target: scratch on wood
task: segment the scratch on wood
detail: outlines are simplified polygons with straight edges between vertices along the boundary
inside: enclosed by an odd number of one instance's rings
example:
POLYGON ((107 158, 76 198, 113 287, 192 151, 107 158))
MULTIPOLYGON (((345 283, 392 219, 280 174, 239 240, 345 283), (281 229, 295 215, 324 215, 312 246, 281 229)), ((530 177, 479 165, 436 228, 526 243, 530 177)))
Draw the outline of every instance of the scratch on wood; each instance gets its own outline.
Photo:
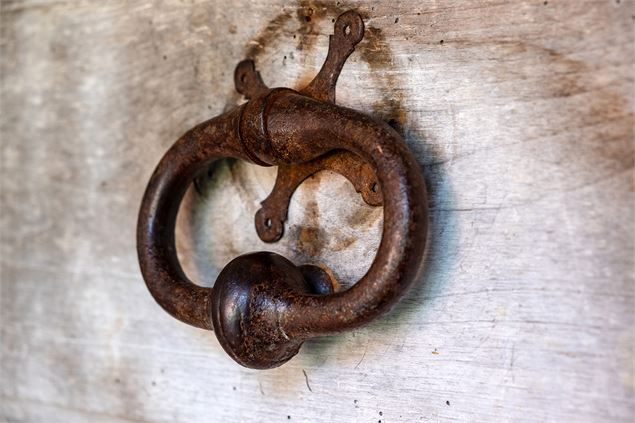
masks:
POLYGON ((364 359, 366 355, 368 347, 368 343, 361 358, 354 368, 355 369, 357 369, 364 359))
POLYGON ((303 368, 302 371, 305 377, 305 381, 308 389, 309 389, 310 392, 313 392, 311 387, 310 386, 308 376, 305 370, 303 368))

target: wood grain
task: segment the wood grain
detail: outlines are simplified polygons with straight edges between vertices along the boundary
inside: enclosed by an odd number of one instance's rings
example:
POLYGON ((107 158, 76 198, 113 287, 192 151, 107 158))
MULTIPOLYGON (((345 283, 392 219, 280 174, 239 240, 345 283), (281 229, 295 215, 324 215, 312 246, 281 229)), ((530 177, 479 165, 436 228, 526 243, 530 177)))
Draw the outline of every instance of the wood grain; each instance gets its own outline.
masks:
MULTIPOLYGON (((12 422, 382 421, 631 421, 635 415, 634 121, 635 3, 631 1, 397 1, 393 2, 169 1, 105 2, 36 0, 1 2, 2 251, 1 256, 1 420, 12 422), (212 333, 190 328, 169 317, 152 300, 141 279, 135 253, 135 223, 141 195, 156 163, 175 139, 193 125, 243 101, 232 89, 233 67, 244 57, 254 58, 267 85, 300 88, 312 78, 325 58, 332 17, 354 6, 365 15, 367 35, 345 67, 337 89, 338 103, 390 120, 415 151, 431 192, 431 228, 426 270, 420 283, 391 314, 362 330, 306 343, 298 357, 275 371, 241 369, 225 355, 212 333)), ((253 215, 273 185, 275 170, 226 161, 189 193, 179 215, 178 248, 189 276, 207 286, 226 262, 240 253, 269 248, 296 261, 328 264, 346 287, 362 276, 373 258, 382 222, 381 210, 367 206, 343 177, 325 172, 305 182, 292 200, 287 235, 276 245, 261 244, 253 227, 253 215)))

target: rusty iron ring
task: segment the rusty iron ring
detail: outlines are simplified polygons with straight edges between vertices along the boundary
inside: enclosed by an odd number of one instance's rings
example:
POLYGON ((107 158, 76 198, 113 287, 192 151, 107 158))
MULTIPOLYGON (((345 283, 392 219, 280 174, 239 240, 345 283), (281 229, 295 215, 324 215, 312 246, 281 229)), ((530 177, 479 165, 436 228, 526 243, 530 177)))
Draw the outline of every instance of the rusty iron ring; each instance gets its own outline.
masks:
POLYGON ((236 89, 248 99, 247 103, 196 126, 182 136, 166 153, 152 175, 142 201, 137 228, 137 249, 142 274, 153 297, 169 314, 190 325, 214 331, 226 352, 240 364, 252 368, 270 368, 279 366, 295 355, 305 339, 336 333, 365 324, 394 305, 418 277, 422 266, 427 230, 427 201, 424 181, 418 165, 399 134, 387 124, 353 110, 335 105, 335 84, 345 62, 364 35, 364 21, 354 10, 338 16, 325 63, 311 83, 299 92, 285 88, 268 89, 250 60, 240 62, 235 71, 236 89), (279 165, 278 181, 262 208, 276 215, 275 226, 270 218, 256 217, 256 226, 262 239, 271 243, 280 238, 290 196, 305 177, 323 168, 340 169, 370 204, 384 204, 384 218, 382 238, 375 258, 368 271, 355 285, 344 291, 334 293, 334 281, 328 272, 311 265, 297 266, 278 254, 267 252, 250 253, 236 258, 222 270, 212 288, 201 287, 191 282, 184 273, 177 258, 174 234, 176 215, 185 191, 195 177, 217 160, 226 157, 237 158, 265 166, 279 165), (360 172, 345 171, 346 167, 360 172))

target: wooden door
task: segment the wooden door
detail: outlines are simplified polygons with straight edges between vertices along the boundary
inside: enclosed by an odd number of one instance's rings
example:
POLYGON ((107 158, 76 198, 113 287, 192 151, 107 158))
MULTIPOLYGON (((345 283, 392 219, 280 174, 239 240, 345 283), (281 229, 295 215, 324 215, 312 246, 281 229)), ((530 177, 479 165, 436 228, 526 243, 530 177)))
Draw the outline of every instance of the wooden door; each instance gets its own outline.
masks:
MULTIPOLYGON (((635 4, 628 0, 312 2, 252 1, 4 1, 1 5, 2 46, 1 133, 2 143, 1 420, 12 422, 226 422, 613 421, 632 421, 635 412, 634 333, 634 48, 635 4), (189 327, 171 318, 156 305, 141 279, 135 249, 135 226, 141 196, 152 170, 166 149, 187 129, 243 101, 233 88, 233 66, 245 57, 253 58, 269 86, 301 87, 315 75, 326 54, 333 18, 352 7, 364 14, 368 33, 344 68, 338 87, 338 103, 386 119, 402 134, 419 161, 430 192, 430 229, 425 274, 394 311, 364 329, 305 343, 299 355, 277 370, 257 371, 239 367, 223 351, 212 333, 189 327)), ((324 171, 304 183, 292 199, 286 236, 274 246, 258 241, 252 217, 272 186, 277 169, 226 161, 189 193, 179 213, 178 250, 188 274, 200 284, 210 286, 223 265, 240 253, 270 248, 298 263, 327 264, 347 287, 367 270, 379 241, 383 211, 366 205, 343 177, 324 171)))

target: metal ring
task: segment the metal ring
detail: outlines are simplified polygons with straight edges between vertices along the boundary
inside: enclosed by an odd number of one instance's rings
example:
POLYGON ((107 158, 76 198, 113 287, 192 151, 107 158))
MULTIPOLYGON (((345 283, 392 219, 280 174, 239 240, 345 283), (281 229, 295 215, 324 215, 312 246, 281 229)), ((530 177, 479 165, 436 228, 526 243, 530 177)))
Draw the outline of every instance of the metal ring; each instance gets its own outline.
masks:
POLYGON ((418 277, 422 265, 427 231, 427 201, 424 181, 418 165, 401 137, 387 124, 358 112, 335 105, 335 84, 344 62, 363 35, 363 22, 357 13, 349 11, 339 17, 334 27, 342 29, 341 34, 332 37, 327 58, 321 71, 305 90, 298 92, 288 89, 267 89, 251 62, 242 62, 236 69, 235 78, 237 89, 251 99, 246 104, 191 129, 171 147, 160 162, 151 178, 143 198, 138 222, 137 245, 141 269, 148 288, 158 303, 171 315, 191 325, 215 331, 224 349, 241 365, 256 368, 269 368, 279 366, 295 355, 305 339, 335 333, 362 325, 389 309, 418 277), (384 224, 381 242, 376 257, 365 276, 349 289, 341 292, 332 292, 329 275, 307 266, 296 266, 283 257, 273 253, 253 253, 236 258, 222 270, 213 288, 198 287, 186 277, 177 259, 174 238, 176 214, 185 191, 195 176, 220 157, 232 157, 267 165, 298 165, 312 161, 334 150, 345 150, 359 157, 373 169, 384 198, 384 224))

